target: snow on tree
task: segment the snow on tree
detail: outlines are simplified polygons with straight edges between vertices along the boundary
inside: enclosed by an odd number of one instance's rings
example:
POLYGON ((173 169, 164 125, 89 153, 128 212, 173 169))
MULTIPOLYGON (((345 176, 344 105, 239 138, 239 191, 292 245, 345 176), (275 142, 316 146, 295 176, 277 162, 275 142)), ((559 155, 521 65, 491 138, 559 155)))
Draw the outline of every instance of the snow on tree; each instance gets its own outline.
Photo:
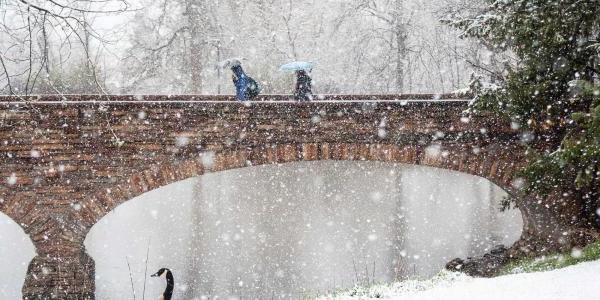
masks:
POLYGON ((464 36, 474 38, 501 51, 511 51, 519 60, 517 65, 509 66, 502 81, 495 88, 490 88, 479 82, 474 82, 475 101, 471 111, 491 110, 512 119, 514 124, 530 137, 523 140, 530 144, 532 155, 529 167, 522 172, 525 184, 520 195, 512 200, 524 211, 531 213, 534 220, 541 222, 527 234, 554 248, 563 248, 579 243, 585 243, 598 234, 600 219, 597 211, 600 205, 600 89, 598 80, 600 75, 600 53, 597 46, 600 35, 600 2, 592 0, 583 1, 569 0, 554 1, 528 0, 505 0, 501 1, 488 1, 487 10, 472 17, 459 17, 451 24, 464 31, 464 36))

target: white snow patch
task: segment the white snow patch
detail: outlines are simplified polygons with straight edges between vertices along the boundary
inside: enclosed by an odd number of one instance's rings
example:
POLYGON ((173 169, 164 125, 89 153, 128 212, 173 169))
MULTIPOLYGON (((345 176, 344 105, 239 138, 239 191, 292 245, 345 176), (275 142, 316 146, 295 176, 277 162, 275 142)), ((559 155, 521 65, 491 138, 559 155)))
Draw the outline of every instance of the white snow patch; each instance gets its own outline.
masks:
POLYGON ((600 292, 597 288, 597 284, 600 280, 600 260, 592 262, 587 262, 561 269, 544 272, 515 274, 492 278, 474 278, 458 273, 442 272, 430 280, 409 280, 389 285, 382 285, 363 289, 359 288, 338 294, 318 298, 323 300, 344 299, 388 299, 419 300, 434 299, 455 300, 484 299, 488 300, 513 299, 541 300, 600 299, 600 292))

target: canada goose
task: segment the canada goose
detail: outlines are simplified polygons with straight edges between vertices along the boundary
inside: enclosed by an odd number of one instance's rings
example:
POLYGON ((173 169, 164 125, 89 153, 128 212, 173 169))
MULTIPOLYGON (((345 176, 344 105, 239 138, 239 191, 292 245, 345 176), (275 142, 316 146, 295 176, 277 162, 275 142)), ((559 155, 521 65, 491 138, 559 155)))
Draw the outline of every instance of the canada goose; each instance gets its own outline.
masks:
POLYGON ((165 291, 164 291, 161 299, 164 300, 171 300, 172 298, 174 287, 174 278, 172 273, 169 269, 165 268, 161 268, 159 271, 154 274, 151 275, 151 277, 161 277, 164 275, 166 276, 166 280, 167 284, 165 291))

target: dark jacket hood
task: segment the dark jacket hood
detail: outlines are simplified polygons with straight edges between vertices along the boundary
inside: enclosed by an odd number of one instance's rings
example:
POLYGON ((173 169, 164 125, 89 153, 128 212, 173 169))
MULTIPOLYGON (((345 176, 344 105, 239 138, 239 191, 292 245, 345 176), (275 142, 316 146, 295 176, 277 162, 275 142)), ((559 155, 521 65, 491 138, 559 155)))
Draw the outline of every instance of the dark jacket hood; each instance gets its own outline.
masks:
POLYGON ((231 69, 235 75, 239 78, 246 75, 241 66, 238 65, 231 68, 231 69))

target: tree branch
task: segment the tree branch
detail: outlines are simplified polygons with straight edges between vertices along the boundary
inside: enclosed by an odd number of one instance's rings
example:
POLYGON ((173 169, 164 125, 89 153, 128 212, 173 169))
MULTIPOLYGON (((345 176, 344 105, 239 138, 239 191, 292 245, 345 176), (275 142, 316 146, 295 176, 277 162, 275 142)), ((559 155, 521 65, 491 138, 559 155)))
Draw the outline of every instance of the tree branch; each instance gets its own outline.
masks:
POLYGON ((3 56, 0 52, 0 64, 2 65, 4 72, 6 75, 7 79, 7 83, 9 90, 10 94, 13 94, 14 96, 14 92, 13 90, 10 79, 10 76, 7 70, 3 57, 3 56))

